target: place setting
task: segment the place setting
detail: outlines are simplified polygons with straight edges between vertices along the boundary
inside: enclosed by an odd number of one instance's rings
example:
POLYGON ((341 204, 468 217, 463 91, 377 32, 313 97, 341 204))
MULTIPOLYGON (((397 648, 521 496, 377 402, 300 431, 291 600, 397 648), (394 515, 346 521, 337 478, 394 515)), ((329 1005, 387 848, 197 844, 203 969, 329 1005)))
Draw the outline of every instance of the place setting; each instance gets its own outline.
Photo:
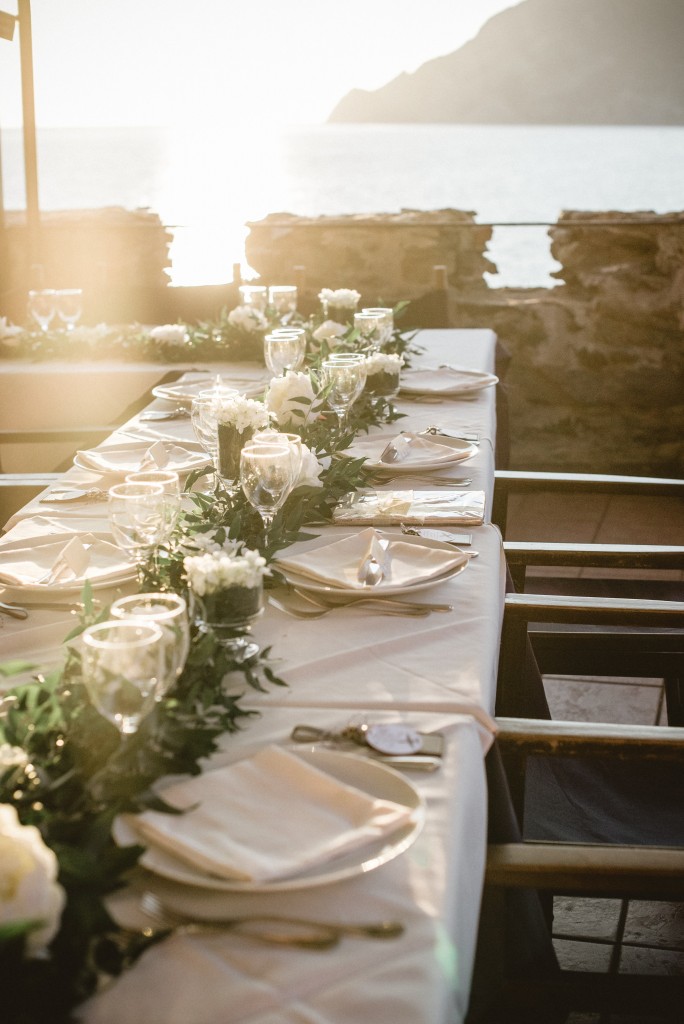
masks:
POLYGON ((104 475, 115 474, 122 477, 129 473, 150 470, 166 469, 181 474, 187 473, 194 469, 205 467, 211 461, 204 451, 194 450, 192 442, 187 446, 171 441, 149 438, 143 439, 117 443, 77 452, 73 459, 75 467, 104 475))
POLYGON ((478 395, 481 391, 498 384, 498 377, 494 374, 449 364, 442 364, 432 367, 416 367, 402 372, 400 383, 400 395, 406 398, 419 398, 423 396, 437 398, 465 398, 478 395))
POLYGON ((417 433, 407 431, 394 434, 385 433, 356 438, 345 454, 353 458, 365 458, 364 468, 378 476, 386 475, 390 477, 429 473, 435 471, 453 468, 455 464, 464 462, 476 455, 479 450, 476 443, 455 437, 440 436, 439 440, 417 433))
POLYGON ((227 373, 202 374, 185 374, 178 383, 158 385, 152 388, 152 396, 181 408, 189 412, 193 401, 203 391, 216 387, 226 387, 236 390, 247 397, 257 397, 262 395, 269 378, 263 373, 263 368, 255 367, 253 374, 244 371, 227 373))

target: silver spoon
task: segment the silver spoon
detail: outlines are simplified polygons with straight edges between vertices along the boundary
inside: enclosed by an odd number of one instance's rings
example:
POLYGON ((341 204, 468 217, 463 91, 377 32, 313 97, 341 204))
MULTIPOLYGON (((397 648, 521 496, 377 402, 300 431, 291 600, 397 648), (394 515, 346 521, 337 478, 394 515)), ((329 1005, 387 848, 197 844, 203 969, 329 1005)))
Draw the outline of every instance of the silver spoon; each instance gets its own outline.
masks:
POLYGON ((23 620, 27 618, 29 614, 28 610, 25 607, 4 602, 0 602, 0 611, 16 619, 23 620))

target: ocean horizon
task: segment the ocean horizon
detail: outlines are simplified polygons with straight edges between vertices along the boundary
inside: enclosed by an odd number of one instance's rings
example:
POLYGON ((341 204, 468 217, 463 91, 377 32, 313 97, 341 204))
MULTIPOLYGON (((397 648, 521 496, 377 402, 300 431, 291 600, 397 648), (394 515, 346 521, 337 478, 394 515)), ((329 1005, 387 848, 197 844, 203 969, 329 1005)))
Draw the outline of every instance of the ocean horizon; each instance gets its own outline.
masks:
MULTIPOLYGON (((432 210, 449 208, 473 211, 480 223, 555 222, 563 210, 672 212, 684 210, 684 126, 594 126, 403 124, 325 124, 287 128, 276 134, 255 128, 232 135, 228 127, 218 126, 214 137, 199 136, 189 127, 182 131, 156 127, 44 128, 38 130, 39 198, 43 210, 96 208, 110 206, 152 209, 173 232, 171 279, 174 284, 218 283, 230 279, 233 263, 244 263, 245 224, 279 211, 308 216, 353 213, 391 213, 403 209, 432 210)), ((499 273, 486 275, 491 287, 535 287, 555 284, 550 275, 558 266, 551 257, 546 227, 497 227, 487 252, 499 273)), ((3 203, 8 211, 25 207, 21 130, 2 130, 3 203)))

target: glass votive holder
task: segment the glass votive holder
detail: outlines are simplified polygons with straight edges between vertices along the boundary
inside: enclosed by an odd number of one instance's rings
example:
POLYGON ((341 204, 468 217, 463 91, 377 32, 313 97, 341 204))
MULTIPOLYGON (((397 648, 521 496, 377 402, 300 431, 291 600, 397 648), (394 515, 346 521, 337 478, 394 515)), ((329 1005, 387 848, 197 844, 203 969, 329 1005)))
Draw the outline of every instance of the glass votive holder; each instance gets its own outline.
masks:
POLYGON ((361 312, 376 316, 380 319, 379 330, 380 342, 381 346, 385 345, 392 339, 394 328, 394 310, 390 307, 364 307, 361 312))
POLYGON ((381 334, 382 318, 375 313, 363 312, 354 314, 353 326, 359 333, 360 337, 365 344, 374 349, 379 349, 382 341, 381 334))
POLYGON ((281 376, 286 370, 298 371, 304 363, 306 352, 306 332, 302 330, 287 332, 271 332, 264 337, 264 360, 269 370, 274 377, 281 376))

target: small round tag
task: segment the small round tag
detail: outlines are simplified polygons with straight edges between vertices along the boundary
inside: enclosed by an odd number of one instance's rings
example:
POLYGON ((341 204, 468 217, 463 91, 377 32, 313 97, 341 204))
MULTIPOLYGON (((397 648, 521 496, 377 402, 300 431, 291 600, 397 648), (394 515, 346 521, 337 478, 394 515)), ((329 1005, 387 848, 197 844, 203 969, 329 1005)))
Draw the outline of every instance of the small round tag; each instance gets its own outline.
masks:
POLYGON ((413 728, 397 723, 381 723, 368 726, 364 733, 364 737, 367 744, 380 753, 391 755, 397 755, 417 753, 422 747, 422 739, 419 733, 413 728))

